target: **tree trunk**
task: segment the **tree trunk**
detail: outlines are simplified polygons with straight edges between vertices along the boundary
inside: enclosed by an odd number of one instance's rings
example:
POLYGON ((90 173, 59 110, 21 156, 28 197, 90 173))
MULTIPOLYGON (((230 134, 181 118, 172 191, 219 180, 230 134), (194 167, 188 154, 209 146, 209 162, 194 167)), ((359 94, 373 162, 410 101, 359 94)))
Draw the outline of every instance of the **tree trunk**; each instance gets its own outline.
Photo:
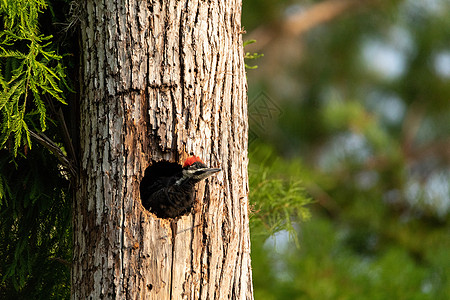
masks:
POLYGON ((73 210, 74 250, 72 273, 72 299, 253 299, 252 290, 248 220, 247 137, 247 109, 246 86, 240 21, 241 1, 142 1, 138 0, 98 1, 83 1, 81 20, 81 58, 80 123, 81 161, 77 192, 73 210), (177 233, 173 235, 170 219, 159 219, 142 206, 139 191, 139 185, 145 170, 152 160, 165 160, 180 163, 190 154, 200 156, 208 166, 223 168, 220 173, 197 185, 196 194, 197 203, 193 212, 176 221, 177 233))

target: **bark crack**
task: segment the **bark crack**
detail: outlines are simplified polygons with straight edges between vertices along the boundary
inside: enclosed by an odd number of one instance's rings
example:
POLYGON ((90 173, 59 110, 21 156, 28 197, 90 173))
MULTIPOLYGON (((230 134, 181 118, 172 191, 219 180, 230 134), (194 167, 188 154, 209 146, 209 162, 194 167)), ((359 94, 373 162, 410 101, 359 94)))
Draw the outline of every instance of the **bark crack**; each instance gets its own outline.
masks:
MULTIPOLYGON (((121 230, 120 239, 120 245, 121 277, 119 283, 120 287, 124 288, 125 280, 125 270, 124 265, 125 267, 124 257, 125 247, 124 243, 125 235, 125 198, 127 194, 127 186, 128 178, 125 172, 123 183, 122 182, 123 188, 121 206, 121 222, 120 226, 121 230)), ((123 167, 127 166, 128 150, 127 151, 126 141, 127 129, 126 122, 127 121, 123 120, 123 124, 122 133, 123 131, 122 140, 122 148, 124 160, 123 167)), ((125 96, 121 96, 123 111, 126 111, 126 105, 125 96)))
POLYGON ((199 225, 201 224, 195 225, 195 209, 194 212, 192 216, 192 233, 190 243, 190 263, 191 261, 190 267, 191 283, 192 281, 191 287, 195 286, 195 280, 194 276, 195 272, 194 265, 195 259, 194 255, 195 251, 194 246, 194 240, 196 235, 195 232, 197 226, 201 226, 199 225))
POLYGON ((172 238, 171 236, 172 244, 172 251, 171 266, 171 270, 170 289, 170 298, 168 299, 173 299, 173 287, 175 268, 174 264, 175 260, 175 241, 177 233, 177 221, 176 219, 172 219, 170 222, 171 231, 172 238))
MULTIPOLYGON (((211 255, 209 255, 208 251, 208 237, 207 233, 208 223, 206 219, 206 213, 205 213, 203 214, 202 215, 202 246, 201 250, 200 265, 200 298, 202 298, 203 286, 206 286, 210 277, 210 261, 211 255), (206 266, 205 266, 204 262, 205 256, 206 254, 206 266), (205 267, 206 269, 206 276, 204 276, 205 271, 205 267), (206 283, 205 284, 204 279, 206 279, 206 283)), ((203 299, 209 299, 208 295, 209 291, 207 287, 206 288, 206 297, 203 299)), ((204 210, 208 212, 209 209, 204 210)))

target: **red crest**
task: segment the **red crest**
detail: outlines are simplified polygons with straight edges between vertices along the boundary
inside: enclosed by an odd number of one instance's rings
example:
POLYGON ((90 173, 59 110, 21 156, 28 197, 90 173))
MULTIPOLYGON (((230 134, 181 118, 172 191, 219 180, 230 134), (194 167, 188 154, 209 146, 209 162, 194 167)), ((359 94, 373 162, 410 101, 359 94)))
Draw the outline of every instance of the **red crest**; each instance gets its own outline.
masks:
POLYGON ((204 164, 202 160, 199 157, 195 156, 189 156, 184 163, 183 167, 186 167, 190 166, 196 162, 200 162, 200 163, 204 164))

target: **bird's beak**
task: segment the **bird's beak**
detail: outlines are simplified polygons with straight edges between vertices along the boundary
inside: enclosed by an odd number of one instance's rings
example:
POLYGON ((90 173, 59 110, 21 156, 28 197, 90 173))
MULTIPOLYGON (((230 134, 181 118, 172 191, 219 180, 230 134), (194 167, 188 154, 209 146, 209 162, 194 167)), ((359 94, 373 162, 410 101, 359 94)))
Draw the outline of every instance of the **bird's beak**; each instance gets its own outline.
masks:
POLYGON ((202 180, 222 170, 219 168, 203 168, 201 169, 197 169, 194 174, 194 175, 198 180, 202 180))

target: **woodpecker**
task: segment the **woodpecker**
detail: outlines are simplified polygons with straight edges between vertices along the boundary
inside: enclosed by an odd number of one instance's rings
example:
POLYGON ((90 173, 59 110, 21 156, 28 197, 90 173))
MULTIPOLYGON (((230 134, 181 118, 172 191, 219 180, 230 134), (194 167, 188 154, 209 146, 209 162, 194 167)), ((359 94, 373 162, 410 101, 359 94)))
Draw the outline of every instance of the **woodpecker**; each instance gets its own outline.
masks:
POLYGON ((187 158, 182 167, 178 164, 164 161, 155 163, 146 169, 145 174, 140 186, 141 199, 144 207, 161 218, 175 218, 186 214, 190 212, 193 206, 194 200, 194 188, 197 183, 220 171, 220 168, 208 168, 198 156, 191 156, 187 158))

